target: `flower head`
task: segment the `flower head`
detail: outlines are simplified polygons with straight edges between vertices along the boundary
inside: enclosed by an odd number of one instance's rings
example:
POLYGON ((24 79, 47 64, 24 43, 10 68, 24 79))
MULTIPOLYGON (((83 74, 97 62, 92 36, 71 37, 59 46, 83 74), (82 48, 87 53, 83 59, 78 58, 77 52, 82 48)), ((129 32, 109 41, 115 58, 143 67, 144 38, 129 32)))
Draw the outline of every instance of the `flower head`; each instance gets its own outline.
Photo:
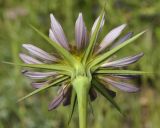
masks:
POLYGON ((84 22, 83 16, 81 12, 76 20, 75 27, 75 43, 73 47, 68 42, 65 35, 63 30, 60 24, 52 14, 50 14, 51 23, 51 27, 49 30, 49 38, 35 28, 33 27, 34 30, 44 38, 47 42, 53 46, 54 50, 54 54, 50 54, 35 46, 31 44, 22 44, 23 48, 27 50, 27 54, 21 53, 20 57, 25 64, 19 64, 22 66, 32 68, 36 70, 26 69, 21 72, 27 77, 33 80, 31 84, 36 90, 19 100, 22 100, 45 89, 55 86, 59 86, 60 87, 57 95, 49 105, 49 110, 57 108, 62 102, 64 106, 71 104, 72 106, 72 114, 76 101, 78 101, 80 124, 80 128, 86 128, 86 120, 87 114, 86 110, 87 108, 88 94, 91 101, 95 100, 97 96, 97 91, 101 93, 105 97, 120 111, 120 109, 116 103, 113 98, 116 96, 116 92, 111 90, 108 85, 111 85, 116 88, 126 92, 137 92, 139 89, 131 84, 124 82, 127 79, 133 78, 144 73, 140 71, 135 71, 122 69, 138 61, 143 55, 143 53, 139 53, 135 55, 126 57, 120 59, 116 59, 112 56, 118 51, 125 46, 132 42, 144 33, 144 32, 138 34, 132 37, 132 33, 130 32, 123 37, 119 39, 115 42, 122 32, 126 25, 127 24, 123 24, 115 28, 109 32, 99 44, 96 42, 97 38, 103 27, 104 23, 104 13, 102 12, 100 16, 96 19, 94 23, 90 33, 88 34, 87 28, 84 22))

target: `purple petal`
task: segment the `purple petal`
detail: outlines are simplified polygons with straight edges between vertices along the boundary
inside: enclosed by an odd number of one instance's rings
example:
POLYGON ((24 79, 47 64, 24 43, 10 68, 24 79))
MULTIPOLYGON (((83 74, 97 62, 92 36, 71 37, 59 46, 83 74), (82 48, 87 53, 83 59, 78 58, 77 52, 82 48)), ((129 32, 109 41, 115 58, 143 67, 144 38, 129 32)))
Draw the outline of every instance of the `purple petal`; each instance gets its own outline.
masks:
POLYGON ((58 95, 60 96, 55 97, 51 103, 49 104, 48 109, 49 110, 55 109, 56 108, 60 105, 64 98, 63 95, 58 95))
MULTIPOLYGON (((100 15, 95 21, 91 30, 91 36, 92 36, 94 31, 95 31, 97 25, 100 18, 100 15)), ((101 31, 104 25, 105 20, 104 17, 104 13, 102 19, 100 26, 99 33, 101 31)))
POLYGON ((82 13, 80 13, 76 21, 75 27, 75 31, 76 45, 78 50, 79 50, 84 47, 85 47, 87 39, 87 32, 85 24, 83 20, 83 18, 82 13))
POLYGON ((93 89, 95 88, 91 88, 89 91, 90 100, 93 101, 97 98, 97 94, 95 90, 93 89))
POLYGON ((108 78, 104 78, 104 80, 113 86, 123 91, 128 92, 135 92, 139 91, 139 88, 133 86, 133 85, 126 83, 114 81, 108 78))
POLYGON ((46 82, 33 82, 31 83, 32 87, 33 87, 37 89, 42 87, 47 84, 49 83, 46 82))
POLYGON ((127 33, 124 37, 120 38, 121 39, 117 41, 111 48, 112 49, 117 46, 124 42, 130 38, 132 37, 133 33, 134 32, 131 32, 127 33))
POLYGON ((141 75, 119 75, 115 74, 117 75, 110 75, 115 78, 126 79, 130 79, 139 77, 141 75))
POLYGON ((98 51, 96 53, 102 52, 105 48, 109 46, 121 33, 122 31, 126 26, 126 24, 124 24, 122 25, 117 27, 112 30, 108 33, 100 44, 99 47, 98 51))
POLYGON ((24 54, 20 53, 19 56, 24 63, 31 64, 43 64, 43 63, 36 59, 24 54))
POLYGON ((32 79, 42 79, 52 76, 56 75, 58 73, 52 72, 38 72, 26 71, 21 72, 27 77, 31 78, 32 79))
POLYGON ((50 61, 56 61, 57 59, 57 58, 51 55, 39 48, 31 44, 23 44, 22 46, 26 49, 34 56, 43 60, 50 61))
POLYGON ((102 65, 100 66, 103 67, 121 67, 128 66, 128 65, 136 62, 145 54, 142 53, 140 53, 134 56, 127 57, 114 61, 105 63, 102 65))
POLYGON ((67 85, 65 85, 61 87, 59 93, 58 91, 58 96, 53 99, 53 101, 49 104, 48 109, 51 110, 57 108, 63 101, 68 91, 68 89, 67 85))
POLYGON ((66 106, 70 104, 71 100, 72 88, 69 88, 66 93, 66 95, 63 101, 63 105, 66 106))
POLYGON ((53 15, 54 14, 50 14, 51 24, 51 28, 52 34, 51 34, 50 34, 51 39, 54 39, 52 40, 58 43, 62 46, 68 50, 69 50, 69 46, 66 38, 62 28, 58 21, 57 21, 53 15), (51 36, 52 35, 52 37, 51 36))

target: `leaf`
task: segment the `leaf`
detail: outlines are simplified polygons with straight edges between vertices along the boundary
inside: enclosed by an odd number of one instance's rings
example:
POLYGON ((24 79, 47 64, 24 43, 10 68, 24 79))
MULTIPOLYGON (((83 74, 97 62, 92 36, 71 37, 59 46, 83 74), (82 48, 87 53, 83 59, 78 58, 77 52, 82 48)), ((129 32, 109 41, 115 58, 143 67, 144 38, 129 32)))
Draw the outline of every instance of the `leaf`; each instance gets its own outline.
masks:
POLYGON ((91 67, 95 67, 93 68, 92 69, 92 70, 96 70, 99 66, 102 62, 103 64, 103 60, 104 61, 112 55, 119 51, 120 49, 131 43, 138 38, 143 34, 144 34, 145 31, 142 32, 134 36, 123 43, 114 48, 107 52, 101 55, 100 55, 94 59, 92 60, 94 61, 90 62, 91 67))
POLYGON ((123 75, 127 75, 125 76, 130 75, 137 75, 150 74, 151 72, 140 71, 128 70, 116 70, 112 69, 114 70, 102 69, 97 69, 99 70, 95 71, 95 74, 107 74, 105 75, 109 74, 108 75, 114 74, 123 75))
POLYGON ((56 79, 53 83, 44 85, 42 88, 37 89, 34 91, 23 97, 18 100, 18 102, 19 102, 28 98, 31 96, 40 92, 51 87, 60 83, 68 79, 68 77, 67 76, 63 76, 61 77, 56 79))
POLYGON ((104 85, 101 84, 101 83, 94 79, 92 83, 97 90, 98 91, 108 100, 109 100, 114 107, 122 114, 123 114, 120 108, 114 100, 108 93, 105 88, 104 85))
POLYGON ((69 125, 73 115, 76 103, 77 99, 76 93, 74 89, 72 89, 72 94, 71 98, 72 96, 71 101, 71 105, 69 117, 68 121, 68 125, 69 125))
POLYGON ((16 63, 8 62, 4 62, 2 63, 13 65, 25 67, 32 68, 44 69, 53 70, 61 73, 65 75, 69 75, 69 73, 71 70, 71 68, 70 70, 68 66, 66 66, 59 64, 24 64, 18 63, 20 64, 16 63), (68 72, 67 70, 68 68, 68 72))
POLYGON ((82 59, 83 64, 87 63, 86 62, 92 54, 93 52, 96 41, 96 39, 98 35, 98 34, 101 24, 104 14, 104 9, 103 9, 100 15, 100 17, 95 30, 92 35, 90 39, 89 44, 86 50, 82 59))
POLYGON ((71 65, 74 66, 75 62, 77 62, 77 60, 65 49, 55 42, 48 37, 33 26, 31 25, 30 25, 33 30, 34 30, 43 38, 50 44, 54 47, 59 54, 71 65))

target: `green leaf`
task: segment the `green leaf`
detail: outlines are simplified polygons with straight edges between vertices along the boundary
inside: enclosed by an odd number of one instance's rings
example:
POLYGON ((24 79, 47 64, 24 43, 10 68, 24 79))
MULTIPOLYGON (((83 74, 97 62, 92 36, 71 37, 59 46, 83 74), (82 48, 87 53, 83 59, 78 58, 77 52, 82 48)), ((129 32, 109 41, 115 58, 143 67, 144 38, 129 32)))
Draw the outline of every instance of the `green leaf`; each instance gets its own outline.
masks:
POLYGON ((92 54, 93 52, 96 41, 99 31, 101 23, 104 13, 104 9, 103 9, 100 15, 100 17, 98 23, 94 32, 93 33, 93 34, 90 39, 89 44, 83 56, 82 61, 84 65, 86 62, 92 54))
POLYGON ((128 70, 113 70, 115 69, 111 70, 103 69, 99 69, 95 71, 95 74, 112 74, 125 75, 140 75, 147 74, 151 74, 151 72, 140 71, 128 70))
POLYGON ((94 86, 97 90, 98 91, 108 100, 109 100, 114 107, 122 114, 123 114, 120 108, 114 100, 108 93, 105 88, 104 85, 101 84, 101 83, 94 79, 92 82, 92 86, 93 84, 94 86))
POLYGON ((44 86, 38 89, 37 89, 34 91, 23 97, 18 100, 18 102, 19 102, 28 98, 33 95, 45 90, 49 88, 62 82, 68 79, 68 77, 66 76, 61 76, 61 77, 56 79, 53 83, 44 85, 44 86))
POLYGON ((50 44, 54 47, 58 54, 62 56, 70 65, 74 66, 75 62, 77 62, 77 60, 73 57, 75 56, 73 56, 65 49, 59 45, 55 42, 53 41, 48 37, 33 26, 31 25, 30 24, 31 28, 32 28, 43 38, 50 44))
POLYGON ((70 75, 68 74, 72 71, 71 70, 68 66, 66 66, 59 64, 22 64, 18 63, 20 64, 8 62, 4 62, 2 63, 13 65, 25 67, 32 68, 45 69, 49 70, 53 70, 60 73, 66 75, 70 75))
POLYGON ((90 64, 91 66, 89 67, 93 67, 92 70, 93 71, 97 69, 101 63, 102 63, 108 58, 112 55, 114 54, 127 45, 131 43, 138 38, 143 34, 144 34, 145 31, 144 31, 140 33, 127 40, 123 43, 119 45, 111 50, 101 55, 100 55, 92 60, 92 62, 90 62, 90 64))
POLYGON ((69 117, 68 121, 68 125, 69 125, 73 115, 76 103, 77 99, 77 98, 75 90, 72 89, 72 94, 71 98, 72 96, 71 101, 71 105, 69 117))

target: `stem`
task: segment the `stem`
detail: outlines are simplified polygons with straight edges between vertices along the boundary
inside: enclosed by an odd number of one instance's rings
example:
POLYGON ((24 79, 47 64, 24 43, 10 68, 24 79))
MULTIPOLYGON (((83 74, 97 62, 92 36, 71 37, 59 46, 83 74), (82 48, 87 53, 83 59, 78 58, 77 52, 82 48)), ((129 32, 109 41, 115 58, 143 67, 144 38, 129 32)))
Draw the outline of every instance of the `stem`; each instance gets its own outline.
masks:
POLYGON ((72 83, 73 87, 75 90, 77 94, 78 103, 79 119, 79 128, 87 128, 87 112, 88 98, 88 94, 90 87, 90 82, 88 78, 83 76, 78 76, 72 83))

